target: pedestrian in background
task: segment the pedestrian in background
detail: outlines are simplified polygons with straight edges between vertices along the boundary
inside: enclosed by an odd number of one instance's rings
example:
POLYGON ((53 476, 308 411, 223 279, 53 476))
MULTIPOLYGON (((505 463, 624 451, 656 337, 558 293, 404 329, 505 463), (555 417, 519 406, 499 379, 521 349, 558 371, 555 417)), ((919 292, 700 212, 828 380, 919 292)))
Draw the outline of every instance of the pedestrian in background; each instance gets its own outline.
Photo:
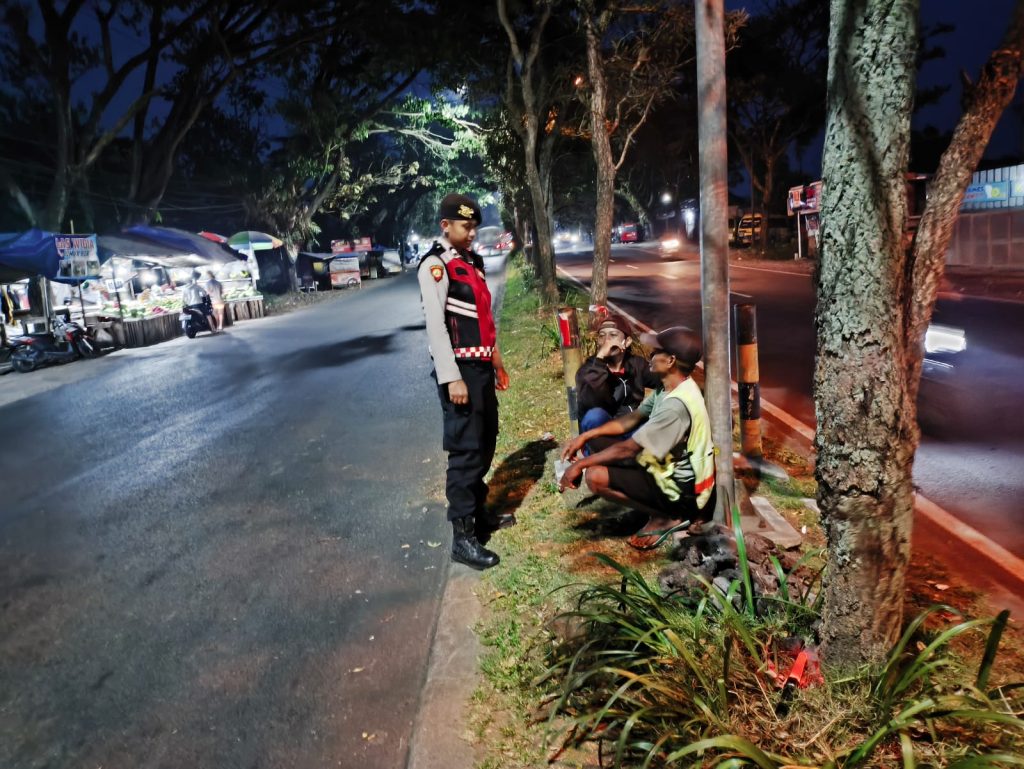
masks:
POLYGON ((211 300, 214 318, 216 325, 215 331, 219 332, 223 330, 223 324, 225 305, 223 295, 223 286, 216 278, 212 270, 207 271, 208 279, 206 283, 206 290, 211 300))
POLYGON ((491 296, 485 280, 482 259, 470 251, 481 217, 480 208, 472 198, 451 193, 442 199, 439 212, 442 235, 419 261, 418 276, 429 344, 443 415, 443 447, 448 453, 446 481, 447 516, 453 527, 452 559, 480 570, 498 565, 500 557, 479 542, 506 522, 488 514, 485 506, 488 488, 484 480, 494 456, 498 431, 498 404, 495 390, 507 390, 510 379, 503 365, 491 309, 491 296))

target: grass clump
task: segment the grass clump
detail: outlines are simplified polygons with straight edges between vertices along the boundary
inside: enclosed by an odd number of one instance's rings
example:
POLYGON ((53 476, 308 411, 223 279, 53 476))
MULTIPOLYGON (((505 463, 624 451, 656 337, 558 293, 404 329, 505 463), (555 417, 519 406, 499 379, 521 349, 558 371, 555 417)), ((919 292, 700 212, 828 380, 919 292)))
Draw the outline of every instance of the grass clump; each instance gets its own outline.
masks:
POLYGON ((1008 614, 989 620, 965 620, 936 632, 924 631, 927 616, 951 607, 935 607, 914 620, 879 670, 865 669, 796 694, 791 705, 785 703, 770 671, 778 666, 778 644, 792 625, 787 611, 754 612, 743 579, 734 581, 725 594, 709 585, 697 601, 677 595, 662 595, 633 570, 611 563, 622 575, 621 584, 587 587, 570 614, 579 627, 573 637, 552 647, 549 667, 540 681, 558 684, 549 706, 549 733, 561 741, 555 755, 567 746, 593 742, 604 766, 626 767, 701 766, 756 766, 766 769, 801 766, 830 768, 942 766, 957 767, 1024 765, 1024 722, 1017 717, 1022 705, 1013 686, 989 687, 989 677, 1008 614), (984 656, 973 672, 949 652, 949 643, 960 634, 987 630, 984 656))

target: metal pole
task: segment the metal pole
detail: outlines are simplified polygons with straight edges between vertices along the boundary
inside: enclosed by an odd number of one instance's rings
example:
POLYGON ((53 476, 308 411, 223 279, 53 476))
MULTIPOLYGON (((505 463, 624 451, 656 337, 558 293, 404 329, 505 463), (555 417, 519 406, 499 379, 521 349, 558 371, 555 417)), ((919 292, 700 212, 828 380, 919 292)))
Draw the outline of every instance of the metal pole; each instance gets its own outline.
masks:
POLYGON ((730 382, 729 284, 727 226, 728 206, 725 57, 723 0, 696 0, 696 26, 701 206, 701 285, 705 370, 705 395, 711 423, 712 437, 717 448, 716 475, 717 497, 715 521, 730 521, 735 496, 732 454, 732 420, 730 382))
POLYGON ((798 259, 802 259, 802 246, 803 234, 802 230, 803 218, 802 213, 798 211, 797 214, 797 231, 798 253, 798 259))
POLYGON ((756 305, 749 303, 734 305, 734 311, 737 345, 738 382, 741 447, 742 454, 749 457, 762 457, 762 447, 760 417, 759 374, 756 313, 756 305))
POLYGON ((563 364, 564 383, 566 387, 568 412, 572 437, 579 435, 579 418, 575 377, 581 363, 580 337, 576 311, 575 307, 562 307, 557 311, 557 316, 563 364))

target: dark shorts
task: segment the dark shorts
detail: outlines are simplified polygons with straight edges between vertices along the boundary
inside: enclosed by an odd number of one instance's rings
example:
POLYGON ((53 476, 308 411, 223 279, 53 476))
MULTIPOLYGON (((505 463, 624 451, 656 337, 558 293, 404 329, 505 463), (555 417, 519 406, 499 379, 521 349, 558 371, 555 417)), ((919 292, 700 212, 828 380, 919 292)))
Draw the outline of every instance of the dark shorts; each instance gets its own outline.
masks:
MULTIPOLYGON (((702 510, 697 508, 692 483, 682 485, 680 498, 675 501, 669 500, 658 486, 652 475, 634 460, 634 458, 606 466, 610 487, 624 494, 629 498, 648 507, 661 511, 669 518, 694 521, 701 520, 710 520, 714 512, 716 496, 715 490, 702 510)), ((600 443, 601 439, 595 439, 591 444, 599 444, 592 447, 596 452, 607 446, 600 443)))

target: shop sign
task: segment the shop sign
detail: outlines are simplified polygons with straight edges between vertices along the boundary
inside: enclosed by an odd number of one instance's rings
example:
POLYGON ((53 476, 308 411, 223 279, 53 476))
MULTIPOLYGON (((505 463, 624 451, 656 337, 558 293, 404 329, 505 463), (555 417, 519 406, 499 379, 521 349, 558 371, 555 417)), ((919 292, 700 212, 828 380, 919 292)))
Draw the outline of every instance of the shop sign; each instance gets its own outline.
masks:
POLYGON ((790 188, 787 198, 787 213, 791 216, 797 213, 806 213, 817 212, 819 208, 821 186, 821 182, 817 181, 809 185, 790 188))
POLYGON ((368 251, 372 249, 372 238, 368 237, 363 237, 353 241, 343 240, 333 240, 331 243, 331 252, 335 254, 340 253, 350 253, 354 251, 368 251))
POLYGON ((98 254, 97 240, 95 235, 62 235, 54 235, 54 240, 59 259, 58 278, 77 278, 98 277, 100 270, 98 254))
POLYGON ((1010 193, 1008 181, 1000 181, 996 182, 989 182, 969 185, 964 196, 964 203, 980 203, 1004 201, 1008 199, 1010 193))

